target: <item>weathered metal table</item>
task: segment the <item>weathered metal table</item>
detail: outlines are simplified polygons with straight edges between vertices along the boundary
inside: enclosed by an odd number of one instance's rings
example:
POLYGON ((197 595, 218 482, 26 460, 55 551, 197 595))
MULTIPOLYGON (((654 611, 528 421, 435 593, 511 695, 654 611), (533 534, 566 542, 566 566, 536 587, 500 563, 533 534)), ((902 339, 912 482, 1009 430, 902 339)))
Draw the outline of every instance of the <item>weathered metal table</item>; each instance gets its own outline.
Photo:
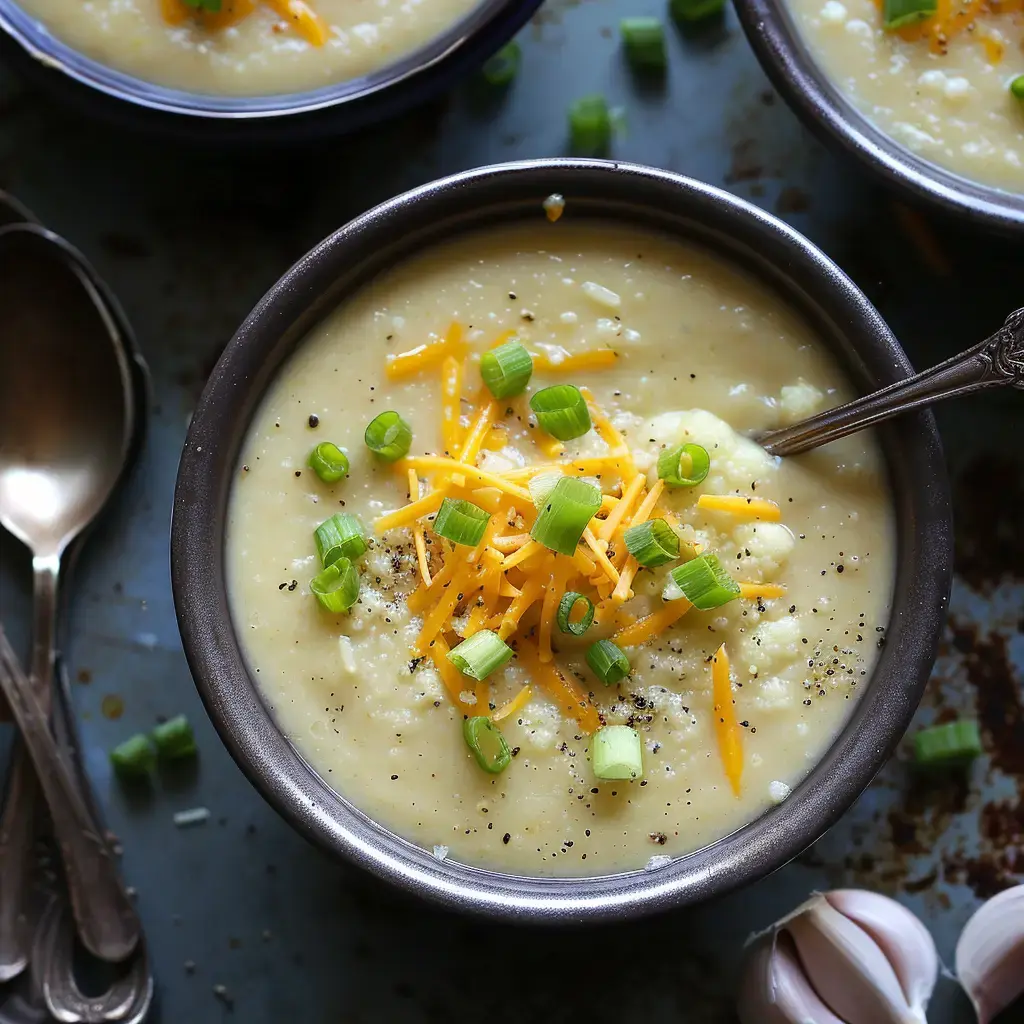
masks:
MULTIPOLYGON (((671 71, 663 89, 637 89, 617 52, 618 17, 661 9, 651 2, 550 0, 522 35, 524 71, 508 95, 485 104, 469 90, 362 137, 257 156, 210 154, 128 137, 60 111, 0 73, 0 181, 91 257, 123 301, 154 374, 154 401, 146 449, 136 475, 87 545, 74 580, 67 652, 90 771, 112 827, 124 841, 124 871, 138 894, 158 976, 161 1020, 199 1024, 233 1018, 251 1024, 457 1021, 485 1016, 492 1022, 728 1021, 736 965, 744 937, 790 908, 815 887, 864 884, 896 895, 925 917, 948 964, 960 927, 982 897, 1024 876, 1024 469, 1022 396, 994 393, 939 410, 957 497, 959 574, 947 637, 920 721, 954 709, 981 716, 988 755, 963 786, 921 787, 898 756, 838 826, 797 863, 719 904, 629 925, 570 932, 498 928, 420 906, 310 849, 265 805, 224 751, 198 702, 178 640, 168 580, 168 524, 178 456, 191 408, 221 347, 267 286, 299 255, 350 216, 403 189, 458 169, 508 159, 562 154, 566 146, 565 106, 580 95, 601 90, 628 112, 614 155, 692 174, 778 212, 828 251, 872 297, 920 367, 989 334, 1021 300, 1022 252, 910 214, 820 148, 772 93, 730 14, 721 27, 687 38, 671 34, 671 71), (131 800, 111 778, 105 751, 126 736, 180 710, 196 721, 202 756, 196 774, 131 800), (204 826, 176 829, 171 814, 200 804, 213 812, 204 826)), ((26 637, 29 577, 27 558, 7 541, 0 568, 0 612, 15 637, 26 637)), ((941 981, 931 1017, 933 1024, 972 1021, 969 1004, 950 981, 941 981)))

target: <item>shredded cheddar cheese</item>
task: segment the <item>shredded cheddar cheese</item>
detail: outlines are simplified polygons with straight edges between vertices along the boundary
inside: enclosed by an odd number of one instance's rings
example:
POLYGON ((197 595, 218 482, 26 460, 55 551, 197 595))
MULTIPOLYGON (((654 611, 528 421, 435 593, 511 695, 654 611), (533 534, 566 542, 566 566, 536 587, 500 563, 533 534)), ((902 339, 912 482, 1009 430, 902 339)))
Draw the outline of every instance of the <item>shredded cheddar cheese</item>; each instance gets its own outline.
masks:
POLYGON ((530 685, 524 685, 515 696, 496 709, 491 715, 491 720, 497 722, 517 713, 528 704, 532 696, 532 689, 530 685))
POLYGON ((777 503, 768 499, 738 495, 721 495, 703 494, 698 498, 697 507, 704 510, 716 511, 738 516, 776 522, 781 519, 781 509, 777 503))
POLYGON ((740 583, 740 596, 745 599, 775 599, 783 597, 787 592, 785 586, 775 583, 740 583))
MULTIPOLYGON (((463 351, 463 333, 460 325, 452 324, 444 337, 434 342, 420 345, 413 349, 388 358, 385 366, 387 377, 391 380, 398 380, 415 374, 441 362, 450 355, 460 358, 463 351)), ((286 4, 300 2, 300 0, 274 0, 275 3, 286 4)))
POLYGON ((608 368, 615 365, 619 358, 617 353, 610 349, 599 349, 591 351, 566 355, 561 358, 552 358, 548 355, 531 353, 535 371, 549 373, 572 373, 583 370, 594 370, 608 368))
POLYGON ((712 658, 712 674, 715 727, 719 750, 726 776, 736 796, 740 796, 743 765, 742 740, 733 700, 730 672, 730 663, 724 642, 712 658))

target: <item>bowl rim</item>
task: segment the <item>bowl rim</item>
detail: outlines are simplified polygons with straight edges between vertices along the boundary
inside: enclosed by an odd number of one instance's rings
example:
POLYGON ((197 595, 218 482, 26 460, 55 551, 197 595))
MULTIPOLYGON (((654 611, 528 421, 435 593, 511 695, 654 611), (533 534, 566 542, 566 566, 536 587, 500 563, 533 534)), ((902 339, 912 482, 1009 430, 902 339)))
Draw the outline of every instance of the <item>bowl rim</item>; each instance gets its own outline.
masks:
POLYGON ((343 226, 303 257, 268 291, 226 347, 197 403, 181 457, 172 513, 171 568, 173 595, 186 657, 202 699, 225 744, 247 776, 286 820, 315 844, 444 906, 520 921, 562 922, 629 917, 707 899, 767 874, 795 857, 838 819, 882 766, 909 724, 930 674, 945 616, 952 576, 952 531, 948 480, 935 422, 930 413, 914 413, 881 429, 897 521, 897 568, 893 610, 875 674, 842 733, 785 802, 712 845, 673 860, 668 867, 583 878, 543 878, 503 874, 436 857, 375 823, 327 786, 278 730, 246 667, 227 602, 223 542, 226 507, 243 437, 268 385, 307 331, 345 295, 405 254, 474 227, 538 215, 543 197, 558 191, 568 198, 565 219, 618 217, 689 239, 755 271, 829 334, 851 376, 884 384, 908 376, 913 369, 886 324, 853 282, 813 244, 777 218, 726 192, 668 171, 611 161, 552 159, 496 165, 452 175, 389 200, 343 226))
POLYGON ((880 182, 918 202, 981 228, 1008 235, 1018 234, 1024 227, 1024 194, 1017 194, 964 177, 916 154, 874 124, 840 92, 811 53, 783 0, 732 0, 748 40, 769 80, 810 130, 825 143, 857 159, 880 182))
POLYGON ((75 82, 112 99, 124 101, 146 110, 198 120, 205 119, 221 122, 244 122, 309 114, 376 98, 382 93, 431 72, 512 10, 512 35, 538 5, 541 0, 480 0, 445 30, 390 63, 369 73, 314 89, 247 96, 200 93, 157 84, 98 61, 66 43, 14 0, 0 0, 0 28, 39 64, 59 71, 75 82))

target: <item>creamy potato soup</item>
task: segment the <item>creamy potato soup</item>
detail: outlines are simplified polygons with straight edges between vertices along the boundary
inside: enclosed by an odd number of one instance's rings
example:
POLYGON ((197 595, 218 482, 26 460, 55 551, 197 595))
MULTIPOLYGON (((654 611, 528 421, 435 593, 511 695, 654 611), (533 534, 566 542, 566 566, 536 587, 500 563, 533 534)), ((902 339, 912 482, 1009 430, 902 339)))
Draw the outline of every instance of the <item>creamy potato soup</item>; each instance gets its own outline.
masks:
POLYGON ((758 283, 704 251, 610 225, 541 224, 469 237, 400 264, 341 305, 301 345, 268 393, 243 445, 231 500, 226 546, 234 620, 254 677, 284 732, 326 782, 372 818, 437 855, 503 871, 541 875, 587 875, 644 867, 707 845, 784 800, 827 748, 869 680, 886 627, 893 570, 892 515, 875 442, 865 433, 800 458, 772 459, 744 434, 782 424, 850 397, 842 375, 803 323, 758 283))
POLYGON ((787 1, 815 57, 844 94, 879 127, 916 154, 965 177, 1012 192, 1024 192, 1024 4, 1019 0, 796 0, 787 1), (904 24, 886 28, 886 22, 900 22, 895 10, 903 11, 904 24))
POLYGON ((477 0, 376 0, 371 4, 352 3, 348 0, 86 0, 71 5, 63 0, 20 0, 21 5, 64 43, 102 64, 157 84, 203 94, 246 96, 308 91, 368 74, 391 64, 437 37, 474 7, 477 0))

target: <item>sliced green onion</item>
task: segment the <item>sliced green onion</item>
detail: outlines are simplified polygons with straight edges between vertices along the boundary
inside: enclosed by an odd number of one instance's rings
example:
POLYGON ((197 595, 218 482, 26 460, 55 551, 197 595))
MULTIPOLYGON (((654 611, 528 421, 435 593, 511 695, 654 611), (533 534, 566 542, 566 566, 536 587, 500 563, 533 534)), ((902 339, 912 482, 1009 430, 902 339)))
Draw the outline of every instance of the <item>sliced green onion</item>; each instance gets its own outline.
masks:
POLYGON ((118 745, 109 754, 110 762, 118 775, 128 778, 137 778, 147 775, 155 765, 156 752, 149 737, 140 733, 118 745))
POLYGON ((339 513, 333 515, 317 527, 314 535, 318 555, 324 568, 329 566, 342 557, 353 560, 361 556, 368 548, 361 522, 353 515, 348 513, 339 513))
POLYGON ((408 423, 395 411, 387 411, 380 414, 372 420, 365 430, 364 439, 366 446, 385 461, 393 462, 405 456, 411 448, 412 430, 408 423))
POLYGON ((508 662, 512 657, 514 652, 495 632, 486 630, 480 630, 448 652, 447 657, 462 673, 476 680, 484 680, 493 672, 508 662))
POLYGON ((971 720, 957 720, 921 730, 914 737, 915 763, 924 766, 948 766, 968 763, 983 752, 977 721, 971 720))
POLYGON ((623 725, 615 725, 602 727, 594 733, 591 745, 591 756, 593 771, 597 778, 607 780, 627 780, 639 778, 643 775, 642 746, 639 734, 633 728, 623 725))
POLYGON ((310 588, 324 608, 332 612, 340 612, 348 610, 357 600, 360 587, 359 576, 352 562, 347 557, 339 557, 319 573, 310 583, 310 588))
POLYGON ((571 148, 575 154, 585 156, 602 156, 608 151, 612 136, 612 121, 607 101, 603 95, 594 95, 576 100, 569 108, 569 120, 571 148))
POLYGON ((713 554, 699 556, 672 569, 662 594, 663 599, 668 601, 686 598, 697 610, 710 610, 721 606, 739 597, 741 592, 740 587, 723 568, 718 557, 713 554))
POLYGON ((884 0, 883 11, 883 26, 886 31, 893 31, 927 18, 937 13, 937 0, 884 0))
POLYGON ((577 545, 592 518, 601 507, 601 492, 590 482, 569 477, 563 477, 557 481, 540 509, 531 532, 531 539, 561 554, 574 555, 577 545))
POLYGON ((662 21, 654 16, 624 18, 620 22, 620 34, 628 62, 635 70, 643 72, 660 72, 665 70, 667 64, 665 31, 662 21))
POLYGON ((222 0, 185 0, 186 4, 198 10, 202 10, 211 13, 216 13, 220 12, 222 5, 222 0))
POLYGON ((522 56, 519 44, 514 40, 507 44, 485 62, 481 69, 481 76, 488 85, 499 88, 508 86, 516 77, 520 69, 522 56))
POLYGON ((324 442, 319 444, 311 451, 307 461, 309 466, 313 469, 319 478, 326 483, 335 483, 347 476, 350 468, 349 459, 343 451, 331 442, 324 442))
POLYGON ((556 622, 561 632, 579 636, 583 635, 593 623, 594 615, 594 606, 592 601, 586 596, 579 592, 565 592, 560 601, 556 615, 556 622), (582 615, 574 622, 572 616, 575 609, 582 601, 584 609, 582 615))
POLYGON ((463 735, 466 743, 480 767, 489 773, 498 774, 508 766, 511 760, 511 752, 498 726, 485 716, 474 716, 463 721, 463 735))
POLYGON ((559 469, 549 472, 541 473, 531 478, 528 482, 528 487, 534 506, 539 509, 543 504, 557 483, 564 475, 559 469))
POLYGON ((725 5, 725 0, 670 0, 669 8, 671 16, 676 23, 681 25, 690 24, 717 16, 723 12, 725 5))
POLYGON ((680 541, 678 536, 665 520, 659 518, 629 527, 624 533, 624 539, 628 550, 641 567, 655 567, 678 558, 680 553, 680 541))
POLYGON ((490 515, 487 511, 467 500, 447 498, 443 500, 432 526, 434 533, 451 541, 456 544, 474 546, 478 544, 484 535, 490 515))
POLYGON ((578 388, 572 385, 564 384, 545 388, 535 393, 530 400, 530 406, 536 415, 540 427, 560 441, 566 441, 585 435, 591 428, 591 421, 586 402, 578 388))
POLYGON ((1009 90, 1012 96, 1019 100, 1024 101, 1024 75, 1019 75, 1010 82, 1009 86, 1009 90))
POLYGON ((601 682, 607 685, 614 685, 630 674, 631 667, 628 659, 622 650, 613 642, 605 639, 596 642, 586 651, 586 660, 591 669, 601 682))
POLYGON ((658 476, 669 487, 692 487, 701 483, 707 476, 710 469, 710 458, 706 449, 697 444, 685 443, 663 451, 659 456, 657 467, 658 476))
POLYGON ((198 751, 192 727, 185 715, 179 715, 157 726, 150 732, 159 757, 166 760, 182 759, 193 755, 198 751))
POLYGON ((494 397, 500 399, 522 394, 532 374, 533 366, 532 357, 522 344, 514 339, 484 353, 481 358, 480 369, 482 379, 494 397))

